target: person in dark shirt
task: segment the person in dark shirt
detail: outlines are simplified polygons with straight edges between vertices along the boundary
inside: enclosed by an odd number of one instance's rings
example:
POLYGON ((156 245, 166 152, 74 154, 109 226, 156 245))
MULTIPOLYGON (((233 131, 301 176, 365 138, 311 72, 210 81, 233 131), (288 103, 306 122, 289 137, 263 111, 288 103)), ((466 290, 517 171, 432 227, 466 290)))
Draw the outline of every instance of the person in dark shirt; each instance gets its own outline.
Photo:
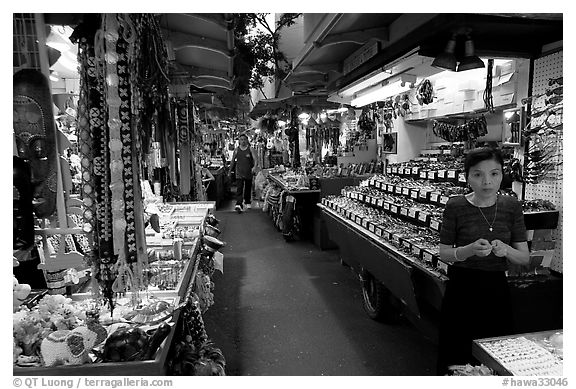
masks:
POLYGON ((243 212, 245 203, 247 208, 251 208, 251 200, 252 182, 253 175, 256 171, 256 164, 257 158, 255 153, 250 146, 247 135, 242 133, 239 137, 239 145, 234 151, 231 162, 230 171, 235 172, 236 182, 236 201, 235 210, 239 213, 243 212))
POLYGON ((439 338, 438 373, 442 375, 448 373, 451 365, 477 364, 471 355, 472 343, 474 339, 507 335, 513 332, 512 309, 506 275, 508 264, 529 264, 529 253, 521 203, 514 197, 498 195, 503 176, 503 157, 498 149, 482 148, 470 151, 466 157, 464 166, 466 179, 472 190, 468 195, 452 197, 445 206, 440 237, 440 258, 449 263, 448 276, 441 312, 439 338))

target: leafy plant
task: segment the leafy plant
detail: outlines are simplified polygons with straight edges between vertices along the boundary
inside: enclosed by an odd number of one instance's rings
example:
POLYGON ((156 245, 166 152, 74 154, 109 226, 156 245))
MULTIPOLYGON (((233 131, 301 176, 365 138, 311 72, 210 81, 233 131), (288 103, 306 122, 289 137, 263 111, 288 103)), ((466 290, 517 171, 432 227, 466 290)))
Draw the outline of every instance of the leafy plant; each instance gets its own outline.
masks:
POLYGON ((242 14, 234 14, 234 22, 236 57, 234 62, 236 79, 235 90, 237 94, 248 94, 252 88, 262 91, 265 81, 279 80, 276 86, 275 98, 281 88, 281 82, 285 77, 290 69, 290 65, 287 60, 285 54, 279 50, 279 43, 283 29, 294 24, 300 13, 285 13, 276 21, 275 26, 271 26, 267 20, 268 13, 244 13, 242 14))

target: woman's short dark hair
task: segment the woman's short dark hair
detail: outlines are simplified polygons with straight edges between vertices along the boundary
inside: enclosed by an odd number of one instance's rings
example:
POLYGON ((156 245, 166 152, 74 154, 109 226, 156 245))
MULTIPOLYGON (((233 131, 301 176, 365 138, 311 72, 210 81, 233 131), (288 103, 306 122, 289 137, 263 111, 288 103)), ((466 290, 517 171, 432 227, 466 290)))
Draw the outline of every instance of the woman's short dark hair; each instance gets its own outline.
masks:
POLYGON ((503 169, 504 164, 503 157, 500 150, 496 148, 482 147, 484 148, 478 148, 470 151, 466 156, 464 164, 465 173, 465 177, 468 178, 468 175, 471 168, 481 162, 487 160, 493 160, 500 164, 503 169))

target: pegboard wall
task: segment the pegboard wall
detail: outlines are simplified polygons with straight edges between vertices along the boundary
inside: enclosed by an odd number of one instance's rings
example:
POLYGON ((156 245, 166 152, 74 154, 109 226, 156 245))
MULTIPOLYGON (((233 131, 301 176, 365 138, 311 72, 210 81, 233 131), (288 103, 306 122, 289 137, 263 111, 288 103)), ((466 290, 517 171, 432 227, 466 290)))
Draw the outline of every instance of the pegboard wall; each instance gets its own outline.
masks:
POLYGON ((37 20, 34 14, 19 13, 21 14, 13 14, 13 74, 19 70, 24 69, 31 69, 42 70, 40 51, 38 41, 37 24, 37 20))
MULTIPOLYGON (((536 184, 526 184, 525 191, 525 199, 529 200, 538 199, 548 200, 555 204, 560 213, 558 227, 554 232, 553 236, 556 241, 555 252, 549 268, 561 273, 563 272, 563 244, 562 240, 563 230, 563 181, 562 177, 563 171, 562 165, 559 165, 550 177, 544 179, 536 184)), ((555 94, 547 95, 546 92, 559 85, 557 84, 550 86, 550 79, 556 79, 563 76, 563 51, 560 51, 535 60, 534 65, 532 96, 542 96, 533 101, 532 111, 537 112, 546 108, 546 106, 551 104, 550 99, 555 94)), ((561 162, 563 157, 563 148, 562 125, 555 131, 555 135, 547 140, 553 143, 550 145, 557 150, 558 162, 561 162)), ((549 119, 554 126, 562 124, 562 114, 560 113, 549 119)), ((545 114, 538 120, 531 124, 532 127, 539 126, 545 119, 545 114)))

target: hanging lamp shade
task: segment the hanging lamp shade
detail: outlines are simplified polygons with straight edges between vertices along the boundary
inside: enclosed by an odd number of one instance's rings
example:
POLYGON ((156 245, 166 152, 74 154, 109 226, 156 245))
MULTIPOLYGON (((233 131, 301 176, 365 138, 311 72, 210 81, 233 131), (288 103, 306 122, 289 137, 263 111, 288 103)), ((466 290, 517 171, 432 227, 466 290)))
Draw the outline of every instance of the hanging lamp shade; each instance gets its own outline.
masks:
POLYGON ((434 60, 431 65, 435 67, 444 69, 452 71, 456 71, 457 63, 455 55, 454 55, 456 43, 456 38, 453 34, 450 40, 449 40, 443 53, 439 54, 434 60))
POLYGON ((457 71, 459 72, 474 69, 480 68, 484 68, 485 66, 484 62, 477 56, 475 54, 474 45, 473 41, 470 36, 467 36, 465 43, 465 55, 458 65, 457 71))

